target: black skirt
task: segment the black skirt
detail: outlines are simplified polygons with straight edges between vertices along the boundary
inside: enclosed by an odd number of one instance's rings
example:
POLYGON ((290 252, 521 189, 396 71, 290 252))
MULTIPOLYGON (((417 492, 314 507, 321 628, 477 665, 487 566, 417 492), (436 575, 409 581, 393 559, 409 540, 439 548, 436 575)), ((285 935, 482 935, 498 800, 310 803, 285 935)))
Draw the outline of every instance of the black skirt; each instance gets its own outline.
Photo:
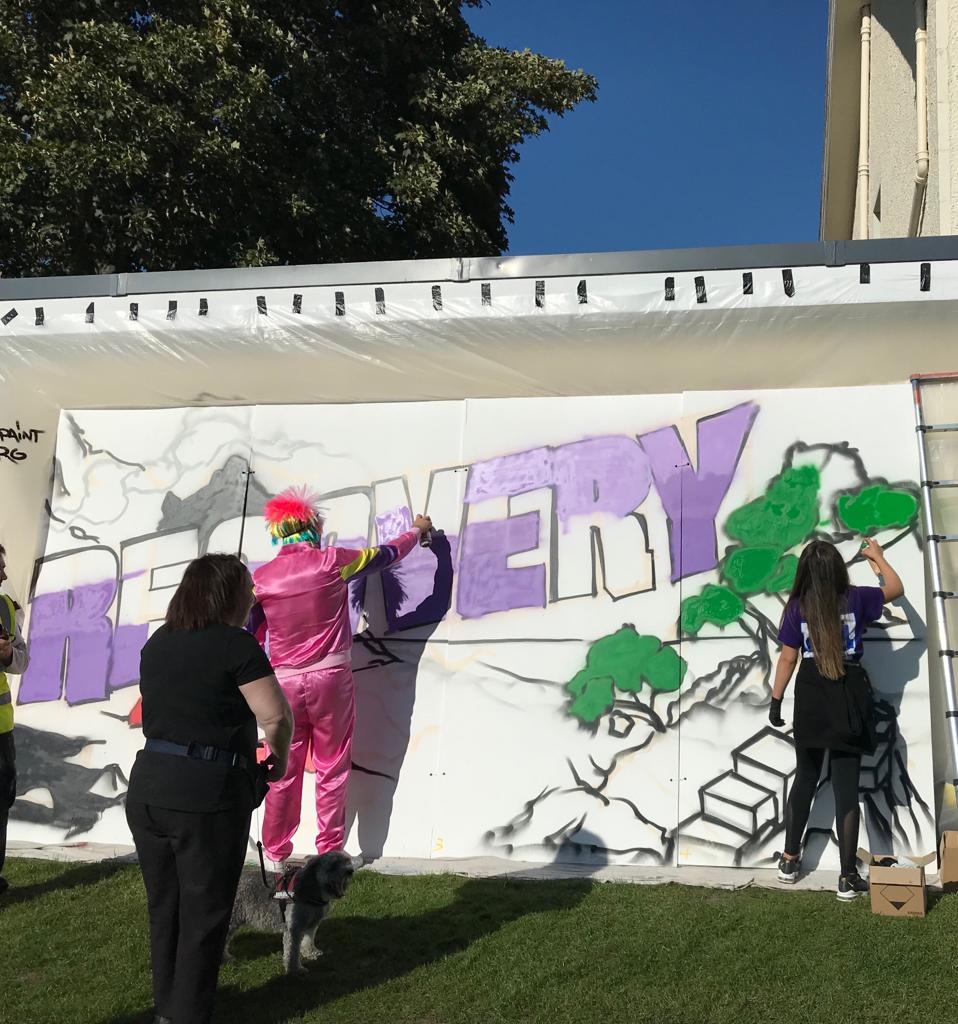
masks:
POLYGON ((871 683, 865 670, 859 663, 851 662, 845 664, 845 676, 837 680, 828 679, 821 674, 812 658, 802 660, 797 677, 794 708, 794 739, 797 747, 829 749, 853 753, 873 753, 876 746, 875 714, 871 683))

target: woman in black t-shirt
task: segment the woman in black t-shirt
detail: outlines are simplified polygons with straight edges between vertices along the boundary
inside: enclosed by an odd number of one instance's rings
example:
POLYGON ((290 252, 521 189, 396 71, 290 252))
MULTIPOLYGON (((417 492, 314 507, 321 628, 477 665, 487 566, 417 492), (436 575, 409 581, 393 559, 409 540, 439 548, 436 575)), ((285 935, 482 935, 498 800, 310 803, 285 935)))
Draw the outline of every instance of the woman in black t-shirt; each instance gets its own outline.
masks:
POLYGON ((272 751, 265 768, 268 781, 278 781, 285 773, 292 728, 292 715, 268 660, 254 637, 242 629, 254 601, 251 577, 244 563, 234 555, 207 555, 190 563, 170 604, 164 625, 151 637, 141 652, 140 680, 145 748, 137 755, 128 789, 126 810, 145 883, 148 901, 156 1024, 205 1024, 210 1019, 232 906, 244 862, 254 798, 258 722, 272 751))

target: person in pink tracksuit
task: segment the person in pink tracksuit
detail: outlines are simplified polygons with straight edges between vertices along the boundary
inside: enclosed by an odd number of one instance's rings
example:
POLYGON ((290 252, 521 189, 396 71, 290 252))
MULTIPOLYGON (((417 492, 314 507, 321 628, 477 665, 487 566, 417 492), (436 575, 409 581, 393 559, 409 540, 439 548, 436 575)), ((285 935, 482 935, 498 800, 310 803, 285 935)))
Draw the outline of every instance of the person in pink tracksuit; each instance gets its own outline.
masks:
POLYGON ((322 518, 315 500, 302 489, 290 489, 267 503, 263 512, 274 543, 283 545, 275 558, 253 572, 256 600, 249 626, 262 643, 268 634, 270 660, 295 718, 286 776, 269 787, 261 835, 266 853, 280 871, 292 852, 293 838, 300 824, 303 780, 307 754, 311 750, 314 769, 317 826, 316 849, 319 854, 344 848, 346 803, 355 712, 353 680, 351 670, 352 629, 350 625, 348 582, 396 563, 412 551, 432 525, 429 517, 417 516, 413 528, 386 544, 360 550, 321 546, 322 518))

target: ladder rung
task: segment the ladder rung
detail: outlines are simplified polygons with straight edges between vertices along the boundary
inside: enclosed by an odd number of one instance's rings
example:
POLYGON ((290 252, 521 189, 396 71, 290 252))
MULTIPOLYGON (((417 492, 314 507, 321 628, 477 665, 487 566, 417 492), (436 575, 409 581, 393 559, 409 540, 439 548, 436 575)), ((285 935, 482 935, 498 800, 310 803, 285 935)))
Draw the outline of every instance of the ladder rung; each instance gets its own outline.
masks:
POLYGON ((958 487, 958 480, 929 480, 921 482, 923 487, 932 488, 947 488, 958 487))
POLYGON ((930 424, 922 425, 917 428, 919 432, 925 433, 938 432, 953 432, 958 431, 958 423, 947 423, 943 424, 930 424))
POLYGON ((958 541, 958 534, 929 534, 927 540, 938 543, 943 542, 954 542, 958 541))

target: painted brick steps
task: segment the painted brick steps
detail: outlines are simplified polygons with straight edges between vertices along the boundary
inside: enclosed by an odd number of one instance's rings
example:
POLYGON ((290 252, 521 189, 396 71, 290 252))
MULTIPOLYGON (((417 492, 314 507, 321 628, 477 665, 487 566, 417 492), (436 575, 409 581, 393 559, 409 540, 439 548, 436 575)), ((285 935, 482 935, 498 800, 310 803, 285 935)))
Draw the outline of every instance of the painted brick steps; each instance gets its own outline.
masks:
POLYGON ((702 786, 699 792, 700 811, 681 822, 675 833, 679 863, 708 863, 714 860, 726 861, 730 855, 737 866, 749 848, 761 842, 782 826, 786 798, 796 768, 792 735, 767 726, 732 752, 733 768, 702 786))

